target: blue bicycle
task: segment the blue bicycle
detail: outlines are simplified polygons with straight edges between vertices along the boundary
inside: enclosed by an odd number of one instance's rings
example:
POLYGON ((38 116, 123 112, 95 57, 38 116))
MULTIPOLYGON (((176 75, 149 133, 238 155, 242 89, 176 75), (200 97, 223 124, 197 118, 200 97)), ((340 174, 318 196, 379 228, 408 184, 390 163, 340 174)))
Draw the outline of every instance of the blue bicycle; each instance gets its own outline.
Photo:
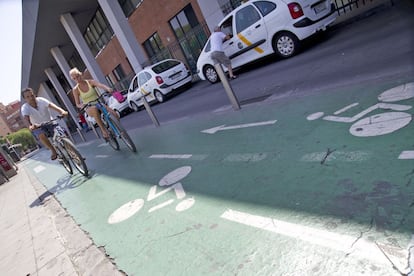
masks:
POLYGON ((101 114, 102 121, 107 129, 109 134, 107 141, 111 147, 115 150, 119 150, 120 146, 117 139, 121 139, 132 152, 136 152, 137 150, 135 145, 131 138, 118 119, 114 119, 111 113, 107 110, 105 102, 104 97, 109 95, 109 93, 102 93, 98 98, 96 103, 89 103, 82 108, 83 111, 86 107, 95 105, 97 107, 101 114))

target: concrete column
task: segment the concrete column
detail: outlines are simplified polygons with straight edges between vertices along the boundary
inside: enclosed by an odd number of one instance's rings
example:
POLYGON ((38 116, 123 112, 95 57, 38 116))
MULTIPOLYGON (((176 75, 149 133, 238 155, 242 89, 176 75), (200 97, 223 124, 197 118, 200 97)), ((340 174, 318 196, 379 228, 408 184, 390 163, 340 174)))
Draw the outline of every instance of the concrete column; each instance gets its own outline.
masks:
POLYGON ((58 94, 65 106, 70 115, 77 126, 77 128, 81 128, 78 122, 78 114, 75 109, 65 92, 63 88, 57 78, 55 74, 51 68, 44 69, 47 76, 56 90, 58 94))
MULTIPOLYGON (((39 87, 38 94, 38 96, 40 96, 48 99, 55 104, 59 106, 60 106, 52 92, 49 88, 45 82, 42 82, 39 87)), ((66 122, 63 120, 62 120, 58 122, 60 123, 59 124, 66 129, 68 129, 66 122)), ((53 110, 51 110, 51 115, 54 117, 61 114, 53 110)), ((66 109, 63 107, 62 107, 62 108, 66 109)))
POLYGON ((118 2, 119 1, 107 0, 98 0, 99 5, 100 5, 123 49, 124 50, 135 73, 137 73, 142 70, 141 64, 143 64, 147 58, 143 51, 141 47, 138 43, 134 34, 125 15, 118 2))
POLYGON ((39 86, 38 92, 37 95, 38 96, 46 98, 50 101, 54 103, 54 104, 58 104, 58 103, 52 92, 49 88, 45 82, 42 82, 39 86))
POLYGON ((71 69, 62 52, 60 48, 58 47, 54 47, 50 49, 50 51, 51 53, 64 75, 71 87, 74 87, 76 84, 71 78, 69 73, 70 69, 71 69))
POLYGON ((198 0, 198 3, 202 13, 210 30, 210 32, 213 32, 215 26, 224 18, 224 14, 222 12, 217 0, 198 0))
POLYGON ((68 34, 71 40, 78 52, 85 64, 92 76, 92 78, 101 83, 107 84, 105 77, 101 70, 99 66, 82 35, 71 14, 69 13, 60 16, 60 20, 64 28, 68 34))

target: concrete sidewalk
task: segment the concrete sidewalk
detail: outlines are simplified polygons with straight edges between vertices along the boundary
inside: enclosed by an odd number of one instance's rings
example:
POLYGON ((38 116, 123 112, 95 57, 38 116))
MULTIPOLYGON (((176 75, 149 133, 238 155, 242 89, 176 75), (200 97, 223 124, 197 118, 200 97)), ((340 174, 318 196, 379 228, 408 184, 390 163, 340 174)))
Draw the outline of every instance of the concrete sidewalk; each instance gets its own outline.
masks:
POLYGON ((105 253, 95 246, 87 234, 80 229, 56 200, 37 179, 26 172, 24 167, 20 166, 17 175, 10 179, 10 181, 0 185, 0 270, 2 275, 126 275, 117 269, 105 253))

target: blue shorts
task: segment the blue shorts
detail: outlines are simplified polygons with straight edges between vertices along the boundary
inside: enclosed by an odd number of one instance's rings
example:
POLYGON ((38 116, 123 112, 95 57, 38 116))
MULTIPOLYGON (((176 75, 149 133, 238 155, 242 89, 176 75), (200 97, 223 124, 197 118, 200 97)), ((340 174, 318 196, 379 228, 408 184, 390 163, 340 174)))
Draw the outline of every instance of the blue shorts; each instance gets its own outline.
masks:
POLYGON ((52 137, 54 132, 54 127, 55 129, 56 125, 47 125, 33 130, 32 133, 37 139, 39 139, 39 135, 43 133, 47 136, 45 137, 52 137))

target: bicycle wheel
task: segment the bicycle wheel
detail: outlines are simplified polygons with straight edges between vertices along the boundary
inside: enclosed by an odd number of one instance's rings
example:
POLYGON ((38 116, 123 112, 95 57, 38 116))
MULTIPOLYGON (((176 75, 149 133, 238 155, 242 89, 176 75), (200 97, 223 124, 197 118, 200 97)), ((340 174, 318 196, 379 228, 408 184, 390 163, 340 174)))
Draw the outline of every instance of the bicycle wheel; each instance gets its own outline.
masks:
POLYGON ((58 159, 59 161, 67 171, 69 174, 73 174, 73 170, 68 158, 65 156, 64 151, 62 148, 62 145, 58 144, 56 144, 54 145, 58 155, 58 159))
POLYGON ((69 157, 72 161, 75 167, 82 175, 87 176, 88 176, 88 169, 85 160, 76 147, 68 138, 63 138, 62 141, 65 149, 68 154, 69 157))
POLYGON ((114 150, 119 150, 120 148, 119 144, 117 140, 116 136, 111 127, 108 126, 107 131, 108 129, 109 136, 106 140, 109 144, 114 150))
POLYGON ((119 121, 115 120, 114 120, 111 118, 109 118, 109 119, 114 127, 116 128, 119 133, 120 137, 122 140, 132 152, 137 152, 136 147, 134 143, 127 132, 122 126, 119 121))

